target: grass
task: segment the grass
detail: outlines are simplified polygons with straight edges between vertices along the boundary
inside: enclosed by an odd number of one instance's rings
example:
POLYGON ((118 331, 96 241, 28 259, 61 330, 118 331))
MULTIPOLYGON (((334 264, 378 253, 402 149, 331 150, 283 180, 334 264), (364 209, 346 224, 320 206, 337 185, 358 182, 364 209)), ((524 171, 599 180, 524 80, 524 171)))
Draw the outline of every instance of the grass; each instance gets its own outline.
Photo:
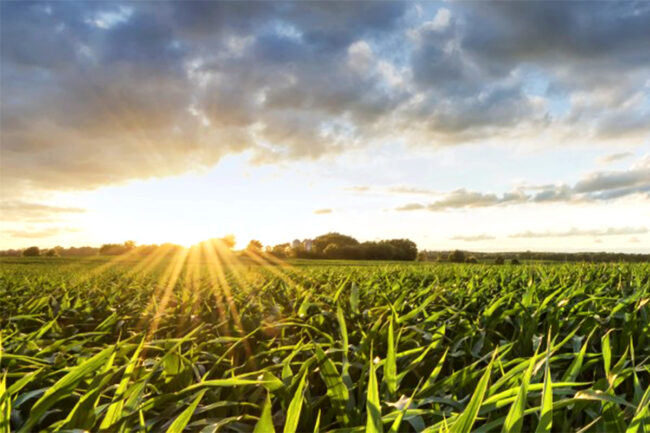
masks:
POLYGON ((157 258, 4 258, 0 263, 0 432, 16 431, 269 432, 527 431, 650 432, 650 264, 586 264, 509 266, 355 262, 301 261, 279 265, 233 264, 224 251, 211 254, 180 254, 157 258))

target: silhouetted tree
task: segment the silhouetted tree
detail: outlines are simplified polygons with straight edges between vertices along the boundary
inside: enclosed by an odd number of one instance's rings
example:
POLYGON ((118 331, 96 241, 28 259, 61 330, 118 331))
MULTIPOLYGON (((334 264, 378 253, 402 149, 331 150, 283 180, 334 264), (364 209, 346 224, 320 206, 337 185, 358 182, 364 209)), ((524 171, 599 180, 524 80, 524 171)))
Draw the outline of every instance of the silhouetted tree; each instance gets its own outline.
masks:
POLYGON ((33 257, 38 256, 40 255, 40 251, 39 247, 35 246, 33 246, 26 249, 22 252, 22 255, 26 257, 33 257))
POLYGON ((233 234, 229 234, 219 239, 223 244, 223 245, 229 249, 233 249, 236 244, 236 239, 234 235, 233 234))
POLYGON ((279 244, 272 247, 268 252, 274 256, 280 258, 285 258, 289 256, 291 251, 291 247, 290 247, 289 243, 282 243, 284 244, 279 244))
POLYGON ((450 262, 457 263, 463 263, 465 260, 465 254, 463 251, 459 250, 455 250, 449 254, 448 259, 450 262))
POLYGON ((47 250, 45 254, 43 255, 50 257, 58 257, 59 255, 58 251, 56 249, 52 248, 52 249, 47 250))
POLYGON ((246 248, 247 250, 255 252, 261 252, 263 248, 263 244, 258 240, 251 240, 248 244, 246 248))
POLYGON ((320 253, 324 252, 325 248, 331 244, 339 247, 348 246, 354 246, 359 245, 359 242, 355 239, 349 236, 340 234, 341 233, 332 232, 334 233, 329 233, 316 237, 313 241, 313 247, 316 252, 320 253))
POLYGON ((391 259, 398 260, 415 260, 417 256, 418 251, 417 246, 414 242, 408 239, 393 239, 387 241, 390 245, 394 247, 394 255, 391 259))

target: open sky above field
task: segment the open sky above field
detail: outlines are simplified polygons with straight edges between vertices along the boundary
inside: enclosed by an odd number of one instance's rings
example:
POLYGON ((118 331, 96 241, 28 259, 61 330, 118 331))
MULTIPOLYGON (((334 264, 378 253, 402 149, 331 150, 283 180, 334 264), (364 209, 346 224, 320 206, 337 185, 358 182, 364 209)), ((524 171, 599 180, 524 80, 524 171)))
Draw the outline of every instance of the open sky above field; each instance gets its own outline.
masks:
POLYGON ((176 242, 186 244, 234 232, 241 246, 253 237, 269 245, 338 230, 364 240, 407 236, 427 249, 514 250, 589 250, 650 252, 650 2, 298 2, 9 2, 1 2, 1 146, 2 229, 0 247, 92 245, 134 239, 140 243, 176 242))

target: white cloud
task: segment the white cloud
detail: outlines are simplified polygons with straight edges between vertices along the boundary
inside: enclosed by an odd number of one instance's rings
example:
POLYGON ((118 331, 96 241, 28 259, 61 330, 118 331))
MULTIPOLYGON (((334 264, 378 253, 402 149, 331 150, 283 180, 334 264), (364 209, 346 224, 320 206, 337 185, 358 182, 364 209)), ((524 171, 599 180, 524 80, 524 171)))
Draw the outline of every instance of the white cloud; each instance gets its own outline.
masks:
POLYGON ((348 63, 352 69, 361 74, 366 74, 372 66, 374 59, 373 52, 369 44, 365 41, 357 41, 348 47, 348 63))

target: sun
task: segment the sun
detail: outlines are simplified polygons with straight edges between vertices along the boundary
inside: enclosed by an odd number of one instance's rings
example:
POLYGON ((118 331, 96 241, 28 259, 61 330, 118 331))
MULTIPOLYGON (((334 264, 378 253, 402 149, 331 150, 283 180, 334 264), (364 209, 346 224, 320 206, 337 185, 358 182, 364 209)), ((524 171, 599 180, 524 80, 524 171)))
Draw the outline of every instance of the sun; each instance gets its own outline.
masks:
POLYGON ((169 236, 163 234, 160 238, 162 240, 159 242, 170 242, 184 247, 189 248, 201 242, 206 240, 206 234, 201 235, 188 233, 177 233, 179 234, 170 233, 169 236))

